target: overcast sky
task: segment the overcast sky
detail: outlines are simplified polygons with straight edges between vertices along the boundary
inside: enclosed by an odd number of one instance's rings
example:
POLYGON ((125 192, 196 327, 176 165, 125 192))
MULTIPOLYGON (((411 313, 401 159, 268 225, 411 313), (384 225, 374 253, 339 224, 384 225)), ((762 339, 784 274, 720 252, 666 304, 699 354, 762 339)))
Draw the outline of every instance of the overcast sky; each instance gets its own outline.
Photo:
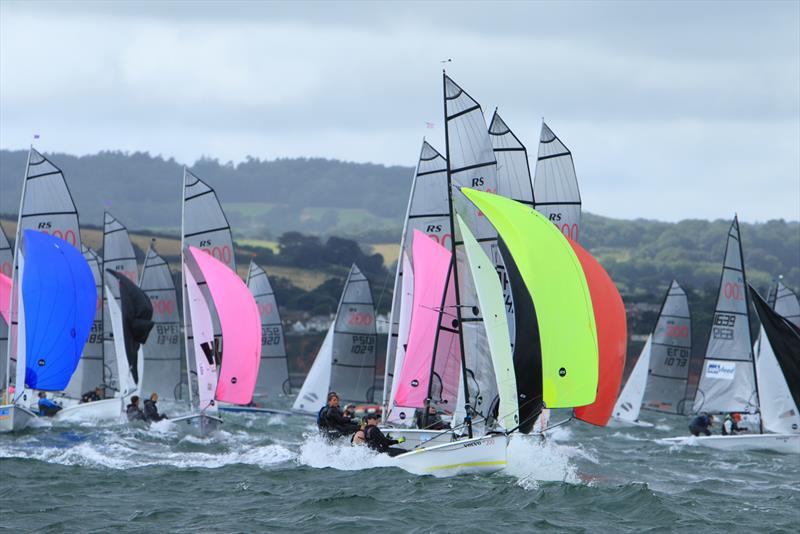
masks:
POLYGON ((623 218, 645 217, 672 221, 687 218, 730 218, 735 211, 745 221, 800 217, 800 2, 690 2, 378 3, 139 2, 2 2, 0 6, 0 148, 26 148, 36 133, 40 150, 85 154, 109 149, 144 150, 190 164, 202 155, 238 162, 250 155, 264 159, 288 156, 318 156, 355 161, 414 166, 423 135, 443 151, 441 59, 454 58, 447 72, 481 103, 488 120, 495 106, 535 157, 542 116, 573 152, 586 211, 623 218))

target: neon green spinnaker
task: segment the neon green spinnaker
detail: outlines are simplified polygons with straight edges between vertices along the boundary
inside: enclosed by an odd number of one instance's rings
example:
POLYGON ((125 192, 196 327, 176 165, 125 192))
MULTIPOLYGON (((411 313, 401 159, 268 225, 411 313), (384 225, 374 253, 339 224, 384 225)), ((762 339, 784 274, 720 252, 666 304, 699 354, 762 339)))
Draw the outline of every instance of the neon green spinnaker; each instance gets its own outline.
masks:
POLYGON ((553 224, 532 208, 504 197, 462 187, 461 192, 487 217, 507 246, 517 266, 534 303, 540 338, 542 369, 543 400, 548 408, 563 408, 587 405, 595 401, 598 382, 598 349, 596 328, 589 289, 579 260, 567 240, 553 224))
POLYGON ((494 265, 475 238, 460 215, 456 215, 457 221, 463 240, 482 315, 499 395, 498 420, 505 429, 509 430, 519 425, 516 381, 509 332, 502 287, 494 265))

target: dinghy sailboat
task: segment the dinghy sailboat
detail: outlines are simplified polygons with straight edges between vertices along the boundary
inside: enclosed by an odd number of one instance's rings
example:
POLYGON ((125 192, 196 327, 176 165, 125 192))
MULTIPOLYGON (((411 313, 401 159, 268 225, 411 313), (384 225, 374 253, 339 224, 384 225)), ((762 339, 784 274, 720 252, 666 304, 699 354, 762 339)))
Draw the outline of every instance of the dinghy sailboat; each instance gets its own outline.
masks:
POLYGON ((336 314, 311 368, 293 405, 293 411, 315 416, 323 406, 329 391, 336 391, 343 404, 374 404, 376 355, 376 340, 375 311, 369 281, 354 263, 348 275, 336 314))
POLYGON ((642 408, 665 413, 682 414, 688 410, 686 397, 691 349, 691 318, 686 294, 677 281, 673 280, 664 298, 654 327, 614 408, 614 423, 633 426, 653 426, 638 419, 642 408))
POLYGON ((741 244, 738 218, 734 218, 727 236, 727 241, 717 302, 700 379, 694 401, 693 413, 726 414, 736 412, 749 414, 758 420, 758 428, 751 434, 727 436, 708 436, 671 438, 660 441, 667 444, 688 444, 726 450, 763 449, 781 452, 800 452, 800 435, 774 434, 764 433, 762 406, 766 399, 761 399, 760 389, 773 389, 777 384, 765 382, 770 376, 759 377, 754 359, 750 327, 750 301, 741 244))
MULTIPOLYGON (((96 307, 96 288, 89 265, 77 249, 62 239, 35 230, 25 229, 15 240, 15 266, 11 305, 12 325, 16 327, 13 338, 16 346, 14 366, 14 392, 8 403, 0 406, 0 432, 17 431, 28 425, 36 416, 30 408, 34 392, 63 391, 77 367, 83 348, 91 329, 96 307), (16 309, 16 321, 13 313, 16 309)), ((9 359, 7 363, 7 376, 6 391, 10 392, 12 384, 9 359)))
POLYGON ((147 344, 143 346, 144 360, 145 364, 143 373, 141 390, 145 393, 156 392, 160 399, 176 401, 186 397, 181 392, 181 347, 180 316, 175 285, 169 265, 156 251, 152 241, 146 254, 140 279, 138 285, 149 298, 153 308, 153 321, 155 325, 153 335, 147 344))
POLYGON ((800 327, 800 302, 796 294, 789 288, 780 281, 778 281, 772 293, 773 299, 768 303, 778 314, 787 319, 796 326, 800 327))

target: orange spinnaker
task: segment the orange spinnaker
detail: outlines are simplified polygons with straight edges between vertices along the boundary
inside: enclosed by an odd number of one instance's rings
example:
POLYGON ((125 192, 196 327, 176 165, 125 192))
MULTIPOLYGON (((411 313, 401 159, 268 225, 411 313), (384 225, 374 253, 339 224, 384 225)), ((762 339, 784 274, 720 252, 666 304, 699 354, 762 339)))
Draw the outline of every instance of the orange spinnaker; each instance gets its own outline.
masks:
POLYGON ((599 354, 599 372, 597 396, 595 402, 587 406, 579 407, 574 410, 576 418, 594 425, 605 426, 610 418, 620 389, 626 354, 627 340, 626 314, 623 301, 612 279, 596 259, 580 245, 568 238, 583 268, 591 297, 597 331, 599 354))

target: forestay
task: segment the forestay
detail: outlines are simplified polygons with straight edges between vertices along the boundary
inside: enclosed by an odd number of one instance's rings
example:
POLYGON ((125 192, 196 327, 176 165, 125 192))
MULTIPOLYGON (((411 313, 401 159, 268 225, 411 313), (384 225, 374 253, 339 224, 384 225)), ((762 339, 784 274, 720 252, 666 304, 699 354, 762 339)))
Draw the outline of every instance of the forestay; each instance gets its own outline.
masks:
POLYGON ((390 332, 388 337, 383 396, 384 407, 391 411, 394 387, 393 377, 401 370, 406 338, 399 337, 401 332, 408 332, 413 281, 403 279, 413 275, 406 268, 403 258, 411 262, 412 250, 412 235, 415 230, 422 231, 444 246, 451 246, 452 236, 451 232, 447 183, 447 168, 445 158, 428 143, 423 141, 418 163, 412 183, 400 247, 400 252, 394 284, 393 298, 390 316, 390 332))
POLYGON ((263 269, 251 261, 248 272, 246 283, 258 307, 261 325, 261 359, 258 378, 255 391, 255 395, 268 395, 272 396, 290 394, 288 361, 286 353, 283 327, 281 321, 276 299, 267 275, 263 269))
MULTIPOLYGON (((15 243, 14 263, 18 261, 17 251, 20 245, 20 238, 25 230, 36 230, 64 240, 78 250, 81 250, 81 244, 77 211, 64 177, 63 172, 49 160, 32 147, 29 153, 22 193, 15 243)), ((18 291, 17 286, 19 273, 12 271, 12 282, 11 325, 8 348, 10 372, 7 379, 15 375, 15 364, 17 351, 16 328, 18 305, 18 291)), ((83 386, 79 377, 69 383, 68 394, 79 396, 83 386)))
POLYGON ((796 326, 800 327, 800 303, 796 294, 789 288, 779 281, 777 284, 775 292, 775 301, 773 307, 776 312, 790 321, 796 326))
POLYGON ((331 367, 330 389, 337 392, 343 402, 374 402, 376 355, 376 340, 375 311, 369 282, 354 263, 349 273, 334 321, 334 330, 331 367))
POLYGON ((590 294, 580 261, 564 236, 543 216, 529 207, 498 195, 462 188, 465 195, 497 229, 508 249, 535 304, 542 363, 542 376, 529 378, 542 382, 543 399, 548 408, 577 407, 595 402, 598 382, 598 350, 596 329, 590 294))
POLYGON ((691 335, 691 319, 687 295, 677 281, 673 280, 664 298, 652 336, 652 348, 649 371, 643 404, 644 409, 676 414, 687 413, 691 407, 686 405, 687 397, 688 379, 692 348, 691 335))
POLYGON ((151 244, 146 254, 140 280, 139 286, 149 298, 153 308, 154 331, 147 344, 143 346, 145 366, 142 381, 142 392, 157 392, 160 398, 167 400, 175 400, 180 398, 181 370, 180 314, 177 304, 177 295, 173 277, 168 265, 151 244))
POLYGON ((646 387, 648 370, 650 365, 652 342, 652 335, 649 335, 637 361, 622 390, 613 410, 613 417, 622 421, 633 422, 638 420, 646 387))
POLYGON ((60 391, 65 388, 76 368, 85 343, 90 333, 96 305, 96 290, 91 270, 80 252, 64 240, 32 230, 25 230, 22 275, 20 338, 18 347, 25 360, 25 366, 19 365, 17 371, 17 387, 23 382, 27 388, 48 391, 60 391))
POLYGON ((755 309, 761 322, 760 336, 756 346, 756 367, 760 398, 761 419, 766 430, 779 433, 800 433, 800 414, 798 410, 800 406, 800 329, 785 317, 778 314, 776 310, 772 310, 751 286, 750 289, 755 309))
MULTIPOLYGON (((133 247, 126 227, 109 213, 105 211, 104 216, 103 251, 103 287, 111 288, 114 294, 118 294, 118 283, 116 278, 107 274, 110 271, 121 274, 134 283, 138 280, 138 269, 133 247)), ((103 290, 103 344, 104 382, 114 390, 117 395, 123 393, 125 388, 122 384, 117 370, 125 368, 124 362, 117 362, 117 352, 109 312, 108 301, 110 297, 107 292, 103 290)), ((122 359, 125 355, 119 355, 122 359)))
POLYGON ((717 413, 740 412, 756 412, 759 404, 755 380, 752 349, 753 345, 749 325, 749 303, 738 221, 735 217, 728 232, 724 261, 718 296, 700 379, 694 401, 693 411, 717 413))
POLYGON ((581 199, 573 160, 571 152, 543 121, 541 132, 535 173, 534 188, 535 208, 558 227, 564 235, 575 241, 579 241, 580 235, 581 199))

